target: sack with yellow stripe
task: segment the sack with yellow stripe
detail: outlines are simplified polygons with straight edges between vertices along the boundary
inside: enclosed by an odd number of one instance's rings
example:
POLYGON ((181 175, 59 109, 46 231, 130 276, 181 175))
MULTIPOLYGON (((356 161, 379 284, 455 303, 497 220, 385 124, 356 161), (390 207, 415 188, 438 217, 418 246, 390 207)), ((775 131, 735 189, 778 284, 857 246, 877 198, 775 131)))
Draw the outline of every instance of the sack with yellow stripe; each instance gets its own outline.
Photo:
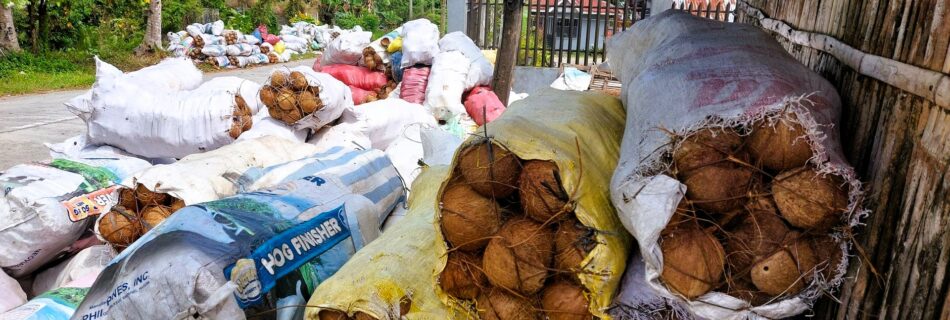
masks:
POLYGON ((429 169, 415 181, 407 217, 351 259, 336 275, 320 285, 309 302, 308 318, 313 319, 400 319, 451 319, 464 318, 499 319, 570 319, 609 318, 605 311, 616 293, 633 240, 619 221, 609 199, 609 180, 616 165, 625 114, 618 99, 598 94, 549 90, 520 101, 461 146, 448 170, 435 180, 438 169, 429 169))

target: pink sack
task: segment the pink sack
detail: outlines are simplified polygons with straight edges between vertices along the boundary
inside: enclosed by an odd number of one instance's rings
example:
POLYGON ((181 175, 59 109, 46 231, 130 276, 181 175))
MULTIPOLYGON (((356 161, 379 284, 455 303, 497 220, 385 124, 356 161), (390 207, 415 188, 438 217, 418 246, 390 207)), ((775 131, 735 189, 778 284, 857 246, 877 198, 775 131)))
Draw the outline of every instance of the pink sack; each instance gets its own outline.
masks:
POLYGON ((384 73, 376 71, 372 71, 365 67, 339 64, 323 66, 320 72, 329 74, 338 80, 349 86, 371 91, 376 91, 386 85, 388 81, 384 73))
POLYGON ((276 45, 280 40, 281 39, 277 36, 272 34, 268 34, 264 36, 264 41, 272 45, 276 45))
POLYGON ((400 98, 411 103, 422 104, 425 99, 426 88, 430 71, 430 67, 412 67, 404 69, 403 74, 402 83, 400 89, 400 98))
POLYGON ((464 100, 464 105, 467 112, 472 119, 480 126, 492 121, 500 116, 504 112, 506 108, 494 92, 489 87, 479 86, 472 89, 464 100))
POLYGON ((355 86, 348 86, 351 90, 354 103, 354 105, 359 105, 368 102, 367 100, 370 96, 374 96, 377 94, 373 91, 365 90, 355 86))

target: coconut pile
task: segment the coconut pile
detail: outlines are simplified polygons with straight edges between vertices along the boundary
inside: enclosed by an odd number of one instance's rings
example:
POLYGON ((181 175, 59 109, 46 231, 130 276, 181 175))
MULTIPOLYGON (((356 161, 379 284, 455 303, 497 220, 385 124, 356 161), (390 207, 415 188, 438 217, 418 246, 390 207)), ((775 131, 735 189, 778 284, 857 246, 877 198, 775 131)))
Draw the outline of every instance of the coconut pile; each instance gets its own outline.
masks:
POLYGON ((795 117, 791 115, 766 118, 745 128, 706 128, 694 131, 677 140, 672 152, 670 174, 686 186, 686 195, 661 235, 660 244, 663 256, 662 280, 671 291, 691 301, 711 291, 723 292, 757 306, 795 296, 815 282, 821 283, 833 279, 842 260, 841 242, 831 236, 834 229, 843 226, 849 200, 847 187, 840 177, 820 173, 809 162, 813 155, 805 130, 795 117))
POLYGON ((100 238, 109 243, 119 251, 127 247, 148 231, 163 221, 173 213, 186 206, 184 201, 164 193, 154 193, 141 184, 137 184, 135 188, 124 188, 119 190, 118 203, 108 213, 104 214, 98 219, 95 229, 100 238))
POLYGON ((475 302, 478 314, 483 319, 536 319, 546 316, 550 320, 571 319, 591 319, 584 287, 578 281, 576 274, 581 268, 582 261, 595 244, 592 230, 580 223, 575 216, 570 196, 563 189, 558 168, 553 161, 523 160, 496 144, 481 141, 460 151, 457 169, 443 191, 441 202, 441 230, 449 248, 446 266, 439 276, 439 285, 445 293, 460 300, 475 302))
POLYGON ((270 116, 286 124, 291 125, 303 118, 323 108, 323 103, 320 97, 320 87, 310 85, 306 76, 301 71, 292 71, 288 73, 284 70, 274 70, 267 84, 262 87, 260 93, 260 98, 267 108, 270 116))

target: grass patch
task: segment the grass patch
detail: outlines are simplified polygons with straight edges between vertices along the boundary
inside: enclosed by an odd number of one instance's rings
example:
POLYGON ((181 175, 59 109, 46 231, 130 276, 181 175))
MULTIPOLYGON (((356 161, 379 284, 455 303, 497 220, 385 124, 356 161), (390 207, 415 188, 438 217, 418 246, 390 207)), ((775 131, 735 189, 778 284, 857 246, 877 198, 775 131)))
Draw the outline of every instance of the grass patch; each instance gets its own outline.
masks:
POLYGON ((84 71, 70 71, 54 73, 44 72, 33 72, 0 77, 0 95, 16 95, 68 89, 87 88, 93 84, 94 80, 94 72, 84 71))

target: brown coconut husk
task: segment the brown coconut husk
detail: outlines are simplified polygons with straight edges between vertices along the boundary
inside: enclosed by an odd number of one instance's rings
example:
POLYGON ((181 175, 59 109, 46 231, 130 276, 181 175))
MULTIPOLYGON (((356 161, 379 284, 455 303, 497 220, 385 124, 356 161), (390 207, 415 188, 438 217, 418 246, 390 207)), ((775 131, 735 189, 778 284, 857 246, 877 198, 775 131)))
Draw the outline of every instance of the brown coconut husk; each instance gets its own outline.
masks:
POLYGON ((249 115, 242 115, 241 118, 242 128, 242 132, 245 132, 249 130, 253 127, 253 117, 249 115))
POLYGON ((780 217, 773 212, 759 211, 754 211, 745 216, 736 228, 727 233, 727 237, 724 243, 724 247, 729 265, 740 276, 748 273, 754 263, 771 255, 782 246, 786 234, 790 232, 789 228, 780 217))
POLYGON ((164 205, 168 199, 167 194, 153 192, 141 184, 137 184, 135 190, 135 196, 142 207, 146 206, 159 205, 164 205))
POLYGON ((839 242, 829 235, 813 235, 808 238, 808 242, 816 259, 816 265, 824 280, 829 281, 833 279, 837 272, 837 268, 841 264, 843 257, 843 253, 839 242))
POLYGON ((771 170, 780 171, 804 166, 813 155, 804 127, 798 121, 794 114, 789 114, 788 117, 762 120, 755 125, 747 139, 748 143, 747 149, 755 163, 771 170))
POLYGON ((308 81, 306 77, 302 72, 296 71, 292 71, 289 76, 291 88, 296 91, 302 91, 306 89, 309 85, 308 81))
POLYGON ((520 297, 511 294, 502 289, 497 288, 482 294, 477 300, 476 305, 478 316, 483 320, 539 320, 543 317, 536 307, 536 302, 520 297))
POLYGON ((137 211, 138 209, 137 199, 136 199, 134 190, 129 188, 121 188, 119 191, 118 205, 123 207, 128 210, 137 211))
POLYGON ((240 121, 236 120, 239 118, 236 118, 235 121, 232 121, 232 125, 229 129, 229 136, 233 139, 237 139, 243 131, 243 125, 240 121))
MULTIPOLYGON (((750 189, 755 183, 757 177, 755 169, 745 165, 727 161, 715 164, 707 165, 688 171, 681 171, 678 176, 681 182, 687 186, 687 197, 692 201, 694 206, 712 213, 726 213, 741 208, 747 201, 747 197, 750 189)), ((742 154, 735 158, 742 160, 742 154)))
POLYGON ((166 207, 162 206, 152 206, 144 209, 140 215, 141 219, 141 223, 143 227, 145 232, 149 231, 163 221, 172 214, 173 211, 166 207))
POLYGON ((524 161, 519 182, 519 196, 523 211, 530 218, 543 223, 553 219, 557 220, 567 218, 567 214, 572 208, 568 205, 570 201, 569 195, 563 189, 557 166, 554 162, 538 160, 524 161))
POLYGON ((408 296, 403 296, 400 300, 399 304, 400 308, 399 312, 400 312, 401 317, 409 313, 411 309, 412 305, 412 301, 410 297, 408 296))
POLYGON ((139 220, 135 217, 133 213, 120 208, 117 208, 105 214, 98 222, 98 230, 103 239, 116 246, 127 246, 136 240, 142 234, 142 229, 139 220))
POLYGON ((589 310, 588 300, 584 292, 584 288, 578 285, 565 281, 555 281, 545 287, 541 294, 541 303, 542 309, 548 320, 592 320, 593 316, 589 310))
POLYGON ((282 89, 278 91, 277 100, 277 104, 279 108, 283 111, 287 112, 288 111, 295 110, 297 105, 296 96, 291 90, 282 89))
POLYGON ((322 105, 317 97, 309 91, 305 90, 297 93, 297 101, 304 114, 309 114, 314 112, 318 110, 322 105))
POLYGON ((354 315, 353 319, 356 320, 376 320, 378 319, 368 314, 361 311, 357 311, 354 315))
POLYGON ((278 71, 271 74, 270 83, 271 86, 280 89, 287 88, 290 84, 290 77, 288 73, 282 71, 278 71))
POLYGON ((487 197, 494 199, 506 198, 514 193, 520 176, 521 170, 520 160, 512 153, 498 145, 485 141, 467 147, 461 151, 458 162, 458 167, 465 180, 474 190, 487 197))
POLYGON ((717 287, 723 276, 725 264, 724 250, 719 242, 711 233, 701 229, 696 224, 687 224, 677 228, 661 238, 660 242, 664 264, 661 278, 671 290, 691 300, 704 294, 717 287))
POLYGON ((816 171, 808 167, 802 167, 781 173, 773 180, 772 191, 776 205, 784 218, 792 225, 800 228, 823 232, 828 230, 839 223, 847 210, 848 202, 848 192, 840 187, 844 183, 841 179, 832 175, 821 175, 816 171))
POLYGON ((555 250, 554 268, 558 270, 576 271, 582 269, 582 262, 589 252, 596 246, 596 242, 593 230, 585 226, 574 217, 559 224, 554 236, 555 250))
POLYGON ((786 244, 770 256, 766 257, 755 264, 751 271, 751 279, 756 288, 767 294, 774 296, 784 295, 789 296, 796 294, 804 289, 811 282, 817 263, 816 258, 806 238, 802 237, 797 231, 792 231, 786 237, 786 244))
POLYGON ((287 111, 283 113, 283 118, 288 125, 291 125, 295 123, 301 119, 305 116, 300 110, 295 108, 295 109, 287 111))
POLYGON ((264 85, 261 89, 259 93, 260 99, 263 104, 269 108, 277 107, 277 99, 278 91, 273 87, 269 85, 264 85))
POLYGON ((735 130, 728 128, 721 129, 717 128, 708 128, 700 130, 684 139, 673 153, 673 162, 679 171, 683 172, 693 170, 705 166, 722 162, 730 155, 736 154, 743 144, 742 138, 735 130))
POLYGON ((514 218, 506 223, 491 241, 487 245, 483 258, 483 269, 490 282, 495 286, 512 290, 525 294, 535 294, 543 287, 553 260, 554 240, 554 232, 549 228, 526 218, 514 218))
POLYGON ((685 198, 680 200, 678 205, 663 231, 660 233, 664 235, 675 230, 679 226, 685 223, 695 223, 696 213, 688 199, 685 198))
POLYGON ((487 278, 481 270, 482 261, 479 256, 461 251, 454 251, 449 253, 445 267, 439 277, 439 284, 443 291, 451 296, 460 299, 476 299, 481 292, 482 288, 487 288, 489 287, 487 278))
POLYGON ((352 319, 344 312, 338 310, 326 309, 322 309, 318 314, 319 320, 348 320, 352 319))
POLYGON ((170 209, 173 213, 185 207, 186 206, 183 200, 177 198, 173 198, 170 205, 170 209))
POLYGON ((467 184, 455 184, 447 187, 443 194, 441 204, 442 211, 441 223, 443 234, 448 242, 456 249, 472 252, 481 249, 489 242, 490 238, 500 229, 502 224, 501 209, 496 202, 477 193, 467 184))

